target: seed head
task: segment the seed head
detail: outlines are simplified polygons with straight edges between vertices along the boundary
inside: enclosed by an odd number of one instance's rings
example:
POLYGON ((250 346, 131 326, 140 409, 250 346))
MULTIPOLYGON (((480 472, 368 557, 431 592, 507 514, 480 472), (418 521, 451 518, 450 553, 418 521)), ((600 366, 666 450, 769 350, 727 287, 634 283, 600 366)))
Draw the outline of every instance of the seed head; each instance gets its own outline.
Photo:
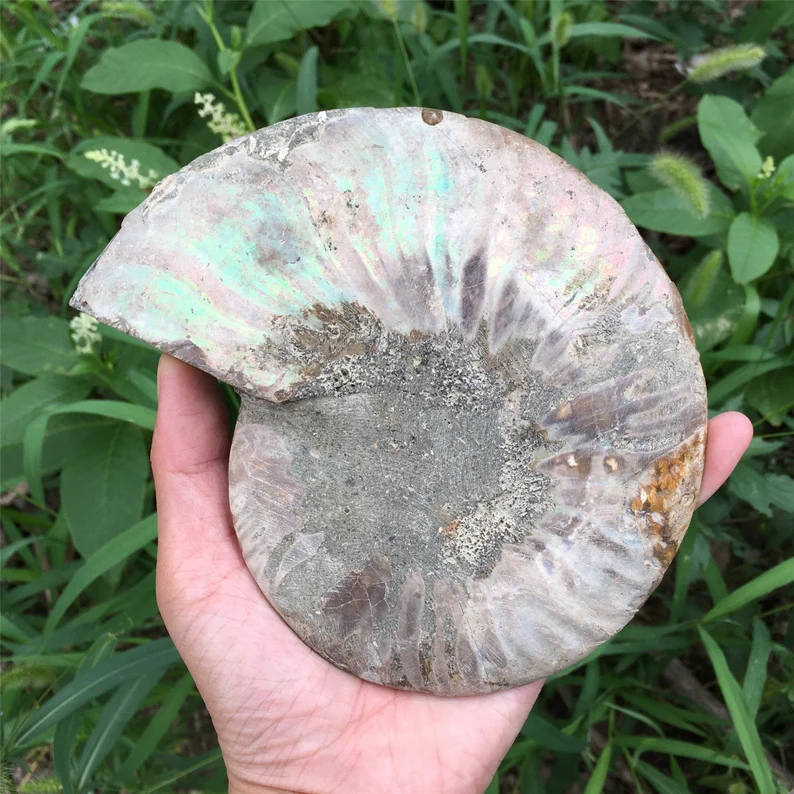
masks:
POLYGON ((696 56, 691 61, 687 71, 688 80, 701 83, 710 81, 734 72, 747 71, 760 63, 765 58, 765 52, 763 48, 754 44, 739 44, 696 56))
POLYGON ((670 152, 656 155, 650 163, 650 170, 654 177, 660 182, 673 190, 684 199, 697 217, 702 219, 708 217, 710 210, 710 204, 709 183, 703 176, 698 167, 688 159, 680 154, 670 152))

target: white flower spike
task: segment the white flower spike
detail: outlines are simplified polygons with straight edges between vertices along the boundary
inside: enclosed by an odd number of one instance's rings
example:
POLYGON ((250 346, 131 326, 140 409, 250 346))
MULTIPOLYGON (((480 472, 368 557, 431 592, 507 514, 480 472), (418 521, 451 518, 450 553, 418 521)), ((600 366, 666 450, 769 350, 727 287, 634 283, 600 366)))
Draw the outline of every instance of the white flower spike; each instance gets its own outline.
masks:
POLYGON ((226 111, 225 107, 210 93, 203 94, 196 92, 194 96, 194 103, 199 106, 198 115, 202 118, 210 117, 207 124, 211 132, 221 135, 223 142, 226 143, 244 135, 248 132, 240 116, 226 111))
POLYGON ((86 158, 101 165, 103 169, 109 170, 112 179, 120 181, 122 185, 129 186, 136 182, 140 188, 145 189, 153 187, 160 178, 159 174, 151 168, 145 175, 140 172, 140 161, 134 158, 128 166, 126 162, 124 155, 114 150, 109 152, 106 148, 100 150, 93 150, 83 154, 86 158))
POLYGON ((101 342, 101 336, 98 330, 98 323, 96 319, 84 313, 80 313, 70 321, 71 337, 79 354, 93 354, 93 345, 101 342))

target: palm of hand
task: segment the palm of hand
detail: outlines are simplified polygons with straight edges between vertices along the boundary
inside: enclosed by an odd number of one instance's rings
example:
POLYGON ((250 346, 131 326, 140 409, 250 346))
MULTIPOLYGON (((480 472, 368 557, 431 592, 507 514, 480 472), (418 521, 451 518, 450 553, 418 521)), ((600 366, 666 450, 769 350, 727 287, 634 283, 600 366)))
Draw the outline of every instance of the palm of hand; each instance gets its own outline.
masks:
MULTIPOLYGON (((331 666, 305 646, 266 602, 240 555, 229 513, 227 472, 229 436, 223 404, 211 378, 164 355, 159 374, 160 405, 152 455, 158 498, 159 549, 157 575, 158 600, 167 628, 193 676, 212 717, 229 773, 230 791, 373 792, 483 792, 537 697, 541 683, 489 696, 443 699, 396 691, 363 682, 331 666)), ((750 440, 749 421, 737 414, 727 414, 711 426, 701 501, 708 497, 726 477, 750 440)))
POLYGON ((166 556, 158 570, 158 595, 167 626, 192 672, 213 719, 234 787, 239 791, 266 786, 293 791, 379 791, 388 779, 391 791, 483 792, 536 697, 540 684, 484 698, 441 699, 390 690, 363 682, 332 667, 307 648, 268 605, 232 544, 219 544, 210 553, 194 551, 192 557, 171 563, 166 556))

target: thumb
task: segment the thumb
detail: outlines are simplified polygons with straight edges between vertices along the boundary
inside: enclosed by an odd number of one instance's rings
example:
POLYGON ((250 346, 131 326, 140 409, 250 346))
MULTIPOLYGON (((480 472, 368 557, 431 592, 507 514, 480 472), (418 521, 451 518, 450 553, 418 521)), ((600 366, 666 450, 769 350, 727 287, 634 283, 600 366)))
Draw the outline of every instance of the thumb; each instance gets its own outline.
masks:
POLYGON ((239 555, 233 531, 228 502, 228 461, 230 438, 227 413, 218 385, 211 376, 167 355, 162 355, 158 369, 158 394, 159 404, 153 440, 151 459, 157 495, 159 554, 163 562, 191 559, 196 562, 205 557, 209 560, 222 549, 239 555))

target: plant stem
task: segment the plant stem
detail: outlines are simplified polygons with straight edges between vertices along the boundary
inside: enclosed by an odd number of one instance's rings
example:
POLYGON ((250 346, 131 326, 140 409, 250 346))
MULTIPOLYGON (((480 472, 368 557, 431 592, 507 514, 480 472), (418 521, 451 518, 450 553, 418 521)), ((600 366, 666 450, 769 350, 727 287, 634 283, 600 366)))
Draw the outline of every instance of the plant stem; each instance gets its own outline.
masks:
MULTIPOLYGON (((255 131, 256 127, 251 117, 241 90, 237 73, 237 63, 229 71, 230 79, 232 84, 233 92, 229 94, 228 90, 224 89, 225 93, 232 98, 233 98, 239 109, 249 132, 255 131)), ((217 28, 214 23, 212 11, 212 0, 207 0, 204 9, 197 5, 197 11, 207 25, 221 53, 229 49, 225 44, 217 28)))
POLYGON ((422 103, 418 87, 405 45, 397 20, 393 19, 392 21, 397 39, 402 53, 412 87, 417 105, 422 105, 422 103))
POLYGON ((757 180, 747 181, 747 188, 751 214, 755 217, 759 217, 761 213, 759 210, 756 195, 757 180))
POLYGON ((204 9, 199 5, 195 6, 198 13, 205 22, 214 38, 219 49, 219 50, 224 51, 226 47, 219 32, 214 24, 213 17, 213 0, 205 0, 204 9))
POLYGON ((754 422, 753 425, 755 427, 761 424, 766 423, 769 418, 774 415, 785 412, 794 405, 794 401, 792 401, 776 409, 773 413, 766 414, 759 419, 754 422))
POLYGON ((237 75, 237 66, 235 65, 230 71, 230 76, 233 88, 235 100, 240 110, 247 127, 251 132, 255 131, 256 127, 250 115, 242 93, 237 75))

